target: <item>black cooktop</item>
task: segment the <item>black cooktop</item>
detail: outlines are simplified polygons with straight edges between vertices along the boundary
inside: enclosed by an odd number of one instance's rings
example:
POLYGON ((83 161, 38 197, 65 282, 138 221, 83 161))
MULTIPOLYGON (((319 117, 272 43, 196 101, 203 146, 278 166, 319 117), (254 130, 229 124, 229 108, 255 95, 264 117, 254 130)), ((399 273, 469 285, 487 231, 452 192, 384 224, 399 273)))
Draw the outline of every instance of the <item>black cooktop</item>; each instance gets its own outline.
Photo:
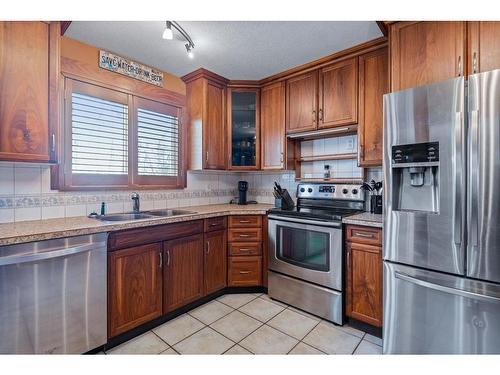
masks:
POLYGON ((299 218, 320 220, 329 221, 341 221, 343 217, 344 217, 358 213, 363 211, 362 210, 350 208, 335 208, 327 207, 329 208, 313 207, 296 207, 292 210, 285 210, 278 208, 273 208, 269 210, 269 214, 270 213, 282 216, 298 217, 299 218))

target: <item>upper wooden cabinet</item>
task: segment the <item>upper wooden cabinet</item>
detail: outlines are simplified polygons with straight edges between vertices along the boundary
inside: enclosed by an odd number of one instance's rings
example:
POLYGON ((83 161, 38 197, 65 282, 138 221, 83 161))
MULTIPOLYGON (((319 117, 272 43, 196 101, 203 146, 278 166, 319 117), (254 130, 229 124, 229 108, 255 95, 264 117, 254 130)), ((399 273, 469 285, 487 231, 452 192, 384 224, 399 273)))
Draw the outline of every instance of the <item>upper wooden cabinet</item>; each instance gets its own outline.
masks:
POLYGON ((58 83, 59 79, 59 60, 60 26, 59 22, 25 22, 8 21, 0 23, 0 160, 35 162, 57 161, 57 147, 56 143, 59 113, 58 83))
POLYGON ((358 116, 358 76, 357 57, 348 59, 333 63, 312 71, 290 78, 286 82, 286 127, 287 133, 296 133, 357 123, 358 116))
POLYGON ((471 74, 492 70, 500 68, 500 22, 487 21, 479 22, 467 22, 468 32, 468 73, 471 74))
POLYGON ((284 80, 276 83, 265 86, 261 88, 261 104, 260 108, 261 122, 261 167, 263 170, 284 169, 285 167, 286 150, 285 115, 285 85, 284 80))
POLYGON ((391 91, 396 91, 423 85, 464 75, 466 71, 465 38, 466 22, 461 22, 424 21, 422 22, 400 22, 390 25, 391 83, 391 91))
POLYGON ((318 73, 316 69, 315 71, 305 73, 291 78, 286 81, 286 129, 287 133, 292 133, 315 130, 317 127, 317 97, 318 73))
POLYGON ((162 263, 161 244, 155 243, 110 252, 108 258, 108 337, 112 337, 129 330, 162 315, 162 263))
POLYGON ((228 141, 229 169, 236 170, 256 170, 260 168, 260 98, 260 88, 248 88, 230 87, 228 91, 227 119, 228 123, 228 141))
POLYGON ((358 116, 358 79, 357 58, 352 58, 335 63, 320 69, 319 74, 318 128, 326 128, 357 123, 358 116))
POLYGON ((359 110, 358 133, 358 164, 362 167, 369 167, 382 165, 383 142, 383 95, 388 92, 389 88, 388 65, 388 51, 386 47, 372 52, 359 56, 359 110))
POLYGON ((226 85, 228 80, 204 69, 200 69, 181 78, 186 84, 187 108, 187 113, 189 128, 189 144, 190 146, 189 169, 212 169, 223 170, 227 168, 226 147, 226 85))
POLYGON ((166 313, 174 310, 198 299, 203 296, 203 281, 204 255, 203 234, 199 234, 188 237, 184 237, 163 242, 164 255, 163 256, 164 268, 163 312, 166 313))

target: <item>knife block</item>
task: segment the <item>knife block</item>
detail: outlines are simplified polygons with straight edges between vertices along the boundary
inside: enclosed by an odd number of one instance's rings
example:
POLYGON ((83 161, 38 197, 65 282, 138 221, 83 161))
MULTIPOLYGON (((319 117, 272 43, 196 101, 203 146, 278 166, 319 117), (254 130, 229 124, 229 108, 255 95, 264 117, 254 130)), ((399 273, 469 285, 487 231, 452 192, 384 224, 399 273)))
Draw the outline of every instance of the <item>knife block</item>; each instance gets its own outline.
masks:
POLYGON ((283 198, 275 198, 275 207, 280 208, 284 210, 291 210, 293 209, 295 205, 293 200, 286 189, 283 189, 283 198))

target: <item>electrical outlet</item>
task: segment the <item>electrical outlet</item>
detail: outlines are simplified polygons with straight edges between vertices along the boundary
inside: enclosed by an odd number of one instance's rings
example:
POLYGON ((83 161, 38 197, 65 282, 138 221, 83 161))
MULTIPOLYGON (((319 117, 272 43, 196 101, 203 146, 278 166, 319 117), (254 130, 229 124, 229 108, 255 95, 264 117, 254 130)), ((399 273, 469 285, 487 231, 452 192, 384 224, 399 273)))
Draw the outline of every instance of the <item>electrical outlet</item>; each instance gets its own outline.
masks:
POLYGON ((354 149, 354 140, 351 138, 349 138, 347 144, 347 145, 350 150, 354 149))

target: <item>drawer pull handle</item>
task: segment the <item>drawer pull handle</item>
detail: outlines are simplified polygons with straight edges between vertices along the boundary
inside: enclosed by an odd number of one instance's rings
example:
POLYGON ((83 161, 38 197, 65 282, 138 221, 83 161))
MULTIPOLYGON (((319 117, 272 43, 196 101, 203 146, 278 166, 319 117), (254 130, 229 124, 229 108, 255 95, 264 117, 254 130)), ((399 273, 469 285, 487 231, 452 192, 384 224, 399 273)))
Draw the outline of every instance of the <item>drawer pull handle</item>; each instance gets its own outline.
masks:
POLYGON ((210 226, 214 226, 221 225, 221 223, 211 223, 210 226))
POLYGON ((374 235, 372 234, 366 234, 358 232, 355 232, 354 235, 357 236, 367 238, 374 238, 374 235))
POLYGON ((240 248, 239 250, 244 252, 248 252, 252 250, 253 249, 245 248, 240 248))
POLYGON ((243 223, 241 224, 245 223, 249 223, 252 221, 248 220, 240 220, 239 223, 243 223))
POLYGON ((246 234, 240 234, 239 237, 250 237, 250 235, 246 234))
POLYGON ((252 272, 250 271, 239 271, 239 274, 249 274, 252 272))

